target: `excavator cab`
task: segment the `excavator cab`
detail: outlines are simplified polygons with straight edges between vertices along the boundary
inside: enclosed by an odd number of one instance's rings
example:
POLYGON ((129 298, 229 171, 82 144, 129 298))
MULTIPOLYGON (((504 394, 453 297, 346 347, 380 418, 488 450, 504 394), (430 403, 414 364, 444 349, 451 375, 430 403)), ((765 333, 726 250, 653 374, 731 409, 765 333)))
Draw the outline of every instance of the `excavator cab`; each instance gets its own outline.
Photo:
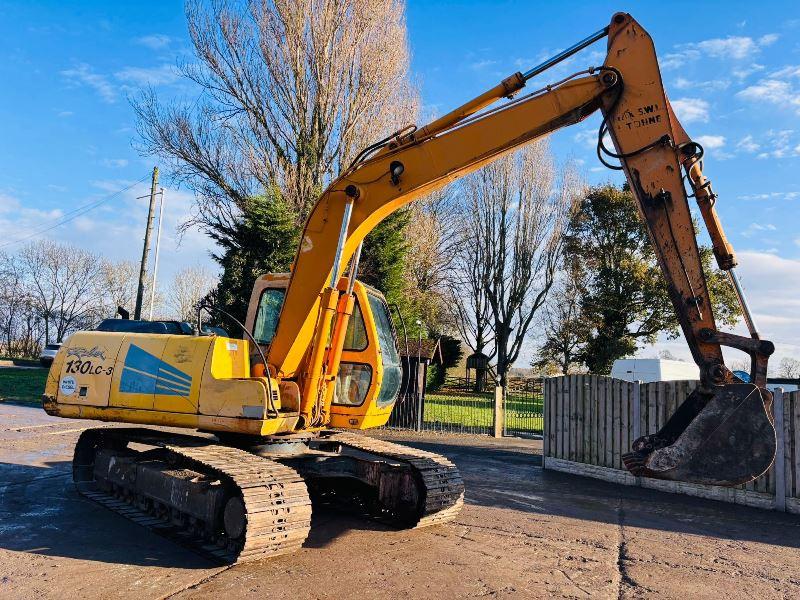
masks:
MULTIPOLYGON (((397 338, 390 312, 382 292, 356 280, 353 290, 354 306, 346 329, 339 368, 330 390, 333 395, 331 402, 331 427, 361 429, 384 425, 389 417, 400 390, 402 376, 401 363, 397 347, 397 338)), ((256 281, 251 296, 245 325, 266 355, 278 326, 290 274, 266 274, 256 281)), ((347 289, 348 279, 343 276, 338 287, 342 293, 347 289)), ((250 358, 254 364, 261 359, 255 348, 250 358)))

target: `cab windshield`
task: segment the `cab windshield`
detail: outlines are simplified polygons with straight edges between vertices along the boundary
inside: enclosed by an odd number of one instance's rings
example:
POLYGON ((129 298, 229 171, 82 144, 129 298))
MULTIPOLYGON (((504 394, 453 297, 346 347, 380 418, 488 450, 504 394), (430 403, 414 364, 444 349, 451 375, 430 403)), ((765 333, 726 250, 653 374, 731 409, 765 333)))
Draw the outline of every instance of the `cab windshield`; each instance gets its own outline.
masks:
POLYGON ((401 383, 401 369, 400 358, 397 352, 392 324, 386 304, 378 297, 368 294, 369 301, 376 326, 381 353, 381 358, 384 372, 380 392, 377 399, 378 407, 384 407, 394 402, 397 396, 401 383))
POLYGON ((266 288, 262 293, 260 299, 254 325, 253 337, 260 344, 270 344, 275 334, 276 329, 285 294, 285 289, 281 288, 266 288))

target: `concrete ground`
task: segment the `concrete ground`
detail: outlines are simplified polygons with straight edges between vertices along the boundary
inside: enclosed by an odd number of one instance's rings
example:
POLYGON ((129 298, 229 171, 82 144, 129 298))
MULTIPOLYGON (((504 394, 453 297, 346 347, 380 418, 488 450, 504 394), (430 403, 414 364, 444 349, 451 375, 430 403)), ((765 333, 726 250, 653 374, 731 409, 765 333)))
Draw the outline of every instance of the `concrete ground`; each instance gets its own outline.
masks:
POLYGON ((452 436, 390 436, 414 446, 446 454, 460 467, 466 483, 466 506, 455 523, 418 531, 395 531, 328 508, 315 513, 311 537, 297 554, 223 569, 78 496, 69 481, 72 447, 80 431, 94 423, 50 418, 39 409, 0 404, 0 598, 240 598, 467 598, 613 597, 630 598, 800 598, 800 518, 652 491, 621 487, 588 479, 542 471, 536 442, 452 436))

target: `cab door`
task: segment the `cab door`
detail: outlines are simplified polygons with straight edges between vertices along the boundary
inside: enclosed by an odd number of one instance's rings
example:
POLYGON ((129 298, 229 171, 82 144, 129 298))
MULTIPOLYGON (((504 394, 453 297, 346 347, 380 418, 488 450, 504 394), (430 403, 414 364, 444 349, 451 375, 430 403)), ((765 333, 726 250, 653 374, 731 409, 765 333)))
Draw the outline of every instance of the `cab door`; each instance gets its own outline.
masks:
POLYGON ((396 347, 393 328, 386 304, 377 291, 367 290, 363 284, 357 281, 354 291, 356 298, 353 314, 349 322, 331 410, 331 426, 347 428, 365 428, 383 425, 388 419, 397 397, 401 379, 400 359, 396 347))

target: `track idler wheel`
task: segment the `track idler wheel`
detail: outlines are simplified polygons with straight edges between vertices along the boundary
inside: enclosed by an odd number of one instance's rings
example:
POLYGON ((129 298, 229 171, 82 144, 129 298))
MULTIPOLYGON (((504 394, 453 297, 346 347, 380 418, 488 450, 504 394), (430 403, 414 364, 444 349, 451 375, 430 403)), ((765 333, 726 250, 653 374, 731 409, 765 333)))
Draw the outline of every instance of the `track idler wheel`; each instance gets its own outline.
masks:
POLYGON ((766 472, 773 463, 776 451, 776 436, 772 414, 772 393, 752 384, 739 383, 721 386, 712 394, 704 394, 698 391, 693 392, 658 433, 637 439, 633 444, 632 451, 622 456, 625 466, 633 475, 662 479, 713 485, 734 486, 749 482, 766 472))
POLYGON ((247 526, 247 512, 244 504, 241 498, 237 496, 232 496, 227 500, 223 513, 223 523, 226 536, 231 540, 238 540, 243 537, 247 526))

